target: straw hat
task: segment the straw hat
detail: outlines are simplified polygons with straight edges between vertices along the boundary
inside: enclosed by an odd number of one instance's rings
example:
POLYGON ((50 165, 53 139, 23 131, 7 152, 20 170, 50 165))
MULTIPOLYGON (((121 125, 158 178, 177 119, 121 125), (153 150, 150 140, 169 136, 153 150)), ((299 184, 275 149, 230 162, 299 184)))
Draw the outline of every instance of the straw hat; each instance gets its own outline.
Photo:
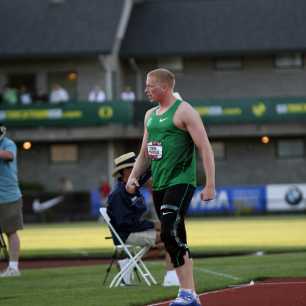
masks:
POLYGON ((6 127, 1 124, 0 125, 0 140, 1 140, 5 137, 6 133, 6 127))
POLYGON ((112 176, 116 176, 120 170, 124 169, 125 168, 133 167, 136 159, 136 155, 134 152, 130 152, 125 154, 124 154, 114 159, 114 163, 115 167, 113 171, 112 176))

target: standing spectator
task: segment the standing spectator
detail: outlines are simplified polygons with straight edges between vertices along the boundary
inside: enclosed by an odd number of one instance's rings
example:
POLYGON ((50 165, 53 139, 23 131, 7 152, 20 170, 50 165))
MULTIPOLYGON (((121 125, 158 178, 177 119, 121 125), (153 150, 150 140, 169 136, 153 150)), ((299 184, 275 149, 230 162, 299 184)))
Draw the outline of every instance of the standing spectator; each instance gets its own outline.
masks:
POLYGON ((28 105, 32 103, 32 98, 30 92, 28 91, 26 86, 24 85, 22 85, 20 89, 19 97, 20 103, 24 105, 28 105))
POLYGON ((23 228, 22 203, 22 197, 18 182, 17 173, 17 151, 15 143, 5 135, 6 130, 4 126, 0 126, 0 174, 1 172, 0 181, 0 225, 2 232, 6 234, 8 238, 9 252, 9 264, 5 271, 0 274, 0 277, 7 277, 20 276, 20 272, 18 267, 20 248, 20 240, 17 232, 23 228))
POLYGON ((121 99, 121 100, 131 102, 135 100, 135 93, 131 90, 130 86, 126 86, 124 90, 123 92, 122 90, 121 97, 120 95, 121 99))
POLYGON ((16 88, 11 87, 7 85, 5 85, 3 93, 3 97, 2 98, 4 102, 10 105, 16 105, 18 101, 18 94, 16 88))
POLYGON ((89 92, 88 99, 91 102, 99 102, 99 103, 107 101, 106 100, 106 95, 104 91, 102 90, 100 86, 97 85, 89 92))
POLYGON ((56 104, 56 103, 67 102, 69 99, 69 95, 66 89, 65 89, 58 84, 53 84, 49 99, 50 102, 56 104))

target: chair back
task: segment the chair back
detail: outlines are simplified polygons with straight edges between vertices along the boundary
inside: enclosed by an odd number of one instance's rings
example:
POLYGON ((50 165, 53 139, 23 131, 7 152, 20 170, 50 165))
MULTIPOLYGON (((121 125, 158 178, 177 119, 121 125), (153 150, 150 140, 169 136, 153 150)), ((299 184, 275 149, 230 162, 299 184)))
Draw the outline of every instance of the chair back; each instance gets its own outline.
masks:
POLYGON ((102 207, 99 209, 100 213, 107 224, 109 228, 110 229, 114 244, 117 246, 119 245, 124 246, 124 242, 123 241, 111 223, 111 220, 107 212, 107 208, 103 207, 102 207))

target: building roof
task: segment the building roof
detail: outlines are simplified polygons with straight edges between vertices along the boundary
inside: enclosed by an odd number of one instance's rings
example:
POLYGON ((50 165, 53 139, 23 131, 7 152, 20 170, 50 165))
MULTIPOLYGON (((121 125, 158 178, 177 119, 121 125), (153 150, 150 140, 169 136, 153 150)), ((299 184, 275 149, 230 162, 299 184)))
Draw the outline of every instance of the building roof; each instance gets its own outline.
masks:
POLYGON ((1 1, 0 16, 0 58, 13 57, 54 56, 70 55, 103 54, 111 53, 113 47, 118 25, 122 12, 124 0, 32 0, 28 1, 20 0, 12 0, 8 1, 1 1))
POLYGON ((282 51, 301 51, 306 50, 306 1, 302 0, 198 0, 148 0, 134 6, 127 32, 124 39, 121 50, 121 56, 141 56, 145 57, 154 56, 162 56, 185 55, 191 56, 204 55, 224 55, 254 53, 272 53, 282 51))

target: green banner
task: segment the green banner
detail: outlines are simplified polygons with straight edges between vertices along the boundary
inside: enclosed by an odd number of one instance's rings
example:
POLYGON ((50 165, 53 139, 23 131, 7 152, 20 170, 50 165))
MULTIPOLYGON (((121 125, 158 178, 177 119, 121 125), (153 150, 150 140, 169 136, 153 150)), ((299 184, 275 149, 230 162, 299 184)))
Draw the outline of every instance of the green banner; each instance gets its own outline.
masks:
MULTIPOLYGON (((110 103, 95 103, 83 102, 52 105, 48 104, 35 104, 28 106, 8 106, 0 108, 0 123, 10 126, 71 126, 88 126, 114 124, 135 125, 143 125, 143 121, 146 110, 156 105, 145 101, 137 101, 130 103, 119 101, 114 101, 110 103)), ((219 99, 209 100, 195 100, 189 101, 199 113, 205 124, 275 123, 278 122, 299 122, 306 121, 306 98, 253 98, 249 99, 237 99, 223 100, 219 99)))
POLYGON ((253 98, 251 99, 212 100, 192 101, 191 103, 200 114, 204 122, 211 124, 242 123, 264 123, 287 122, 297 122, 306 120, 306 98, 253 98))
POLYGON ((0 109, 0 122, 5 125, 10 126, 87 126, 113 124, 130 124, 133 116, 133 106, 129 103, 117 101, 113 101, 112 103, 95 103, 83 102, 52 105, 48 104, 35 104, 28 106, 20 106, 8 107, 0 109))

